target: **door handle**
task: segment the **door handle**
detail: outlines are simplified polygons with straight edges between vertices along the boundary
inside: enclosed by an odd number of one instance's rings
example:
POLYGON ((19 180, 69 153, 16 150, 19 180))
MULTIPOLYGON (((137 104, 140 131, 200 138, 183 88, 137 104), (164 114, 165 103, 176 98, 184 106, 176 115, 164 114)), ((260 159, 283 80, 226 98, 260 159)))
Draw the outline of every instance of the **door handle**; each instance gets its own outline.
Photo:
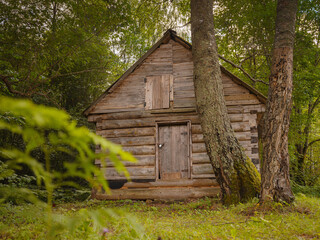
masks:
POLYGON ((161 148, 164 146, 164 142, 163 144, 158 144, 158 147, 161 148))

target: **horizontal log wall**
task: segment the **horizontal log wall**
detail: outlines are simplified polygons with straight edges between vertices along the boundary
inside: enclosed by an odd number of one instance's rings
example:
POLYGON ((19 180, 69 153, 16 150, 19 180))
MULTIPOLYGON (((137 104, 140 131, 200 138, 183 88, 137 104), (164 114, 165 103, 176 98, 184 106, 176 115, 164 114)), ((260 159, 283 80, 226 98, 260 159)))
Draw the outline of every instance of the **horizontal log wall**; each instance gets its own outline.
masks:
MULTIPOLYGON (((156 136, 156 130, 155 126, 157 121, 191 120, 191 138, 192 144, 191 148, 192 178, 201 178, 214 177, 213 173, 207 153, 199 120, 196 112, 191 113, 165 114, 156 114, 152 117, 146 114, 142 117, 138 119, 134 119, 124 120, 126 115, 135 115, 129 111, 116 115, 120 119, 115 121, 114 116, 107 116, 112 115, 112 113, 99 116, 104 119, 97 123, 97 134, 107 138, 111 141, 122 145, 124 150, 129 151, 140 161, 136 164, 126 161, 125 166, 139 166, 144 167, 146 166, 155 168, 156 136), (211 175, 207 172, 211 170, 211 175)), ((258 142, 252 143, 253 140, 257 139, 257 130, 255 127, 255 114, 246 113, 242 114, 230 114, 231 124, 240 143, 244 148, 248 156, 252 159, 259 159, 258 154, 254 149, 258 147, 258 142)), ((141 178, 140 174, 131 171, 132 177, 141 178)), ((107 161, 107 167, 112 167, 112 163, 107 161)), ((136 117, 143 116, 140 114, 136 114, 136 117)), ((99 159, 95 163, 100 164, 99 159)), ((151 175, 145 175, 149 178, 151 175)))
MULTIPOLYGON (((133 167, 126 167, 126 168, 130 175, 133 179, 154 179, 155 174, 155 170, 154 166, 135 166, 133 167)), ((109 180, 124 180, 127 178, 123 175, 125 174, 120 174, 114 169, 116 168, 109 167, 105 168, 101 168, 104 173, 106 179, 109 180)))
MULTIPOLYGON (((155 179, 155 167, 156 160, 155 156, 156 150, 156 122, 186 121, 191 120, 191 124, 195 124, 199 126, 200 122, 196 111, 183 113, 183 112, 173 113, 154 114, 140 111, 133 111, 135 112, 107 113, 95 116, 95 119, 98 120, 96 133, 115 143, 118 143, 122 145, 124 150, 131 152, 138 160, 138 163, 124 162, 125 166, 127 167, 132 179, 155 179)), ((105 171, 107 178, 114 180, 126 179, 124 175, 120 175, 115 172, 112 162, 107 160, 105 166, 104 172, 105 171)), ((96 164, 101 164, 100 160, 96 160, 96 164)))

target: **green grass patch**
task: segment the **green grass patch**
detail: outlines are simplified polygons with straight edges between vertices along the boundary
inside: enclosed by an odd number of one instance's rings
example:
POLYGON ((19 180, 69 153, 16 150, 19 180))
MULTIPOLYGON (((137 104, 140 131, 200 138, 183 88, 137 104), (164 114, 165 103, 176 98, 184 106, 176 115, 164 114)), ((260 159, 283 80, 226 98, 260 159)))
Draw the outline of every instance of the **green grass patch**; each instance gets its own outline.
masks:
MULTIPOLYGON (((138 201, 127 200, 123 201, 101 201, 93 200, 77 203, 58 204, 54 207, 55 221, 63 223, 65 216, 76 216, 86 209, 95 210, 101 209, 110 211, 106 217, 105 226, 95 227, 92 219, 75 226, 72 232, 63 232, 56 235, 54 239, 320 239, 320 199, 315 197, 308 197, 302 194, 298 194, 295 203, 290 206, 284 206, 280 204, 275 204, 267 206, 259 206, 256 200, 246 204, 241 204, 236 206, 224 207, 214 199, 207 198, 184 202, 138 201)), ((44 209, 30 205, 15 206, 8 204, 0 205, 0 239, 47 239, 47 230, 45 216, 43 215, 44 209)))

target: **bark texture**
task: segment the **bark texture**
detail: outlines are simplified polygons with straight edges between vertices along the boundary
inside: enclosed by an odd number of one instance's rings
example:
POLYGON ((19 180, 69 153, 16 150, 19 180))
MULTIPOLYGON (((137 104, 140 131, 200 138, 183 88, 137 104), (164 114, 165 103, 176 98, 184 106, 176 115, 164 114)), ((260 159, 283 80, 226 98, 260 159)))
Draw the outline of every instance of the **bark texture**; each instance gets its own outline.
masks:
POLYGON ((275 35, 273 55, 271 70, 271 74, 269 80, 269 89, 267 107, 265 114, 265 122, 263 134, 263 154, 262 177, 261 202, 270 201, 270 200, 291 203, 294 199, 290 184, 289 167, 288 136, 291 108, 292 110, 292 95, 293 55, 293 51, 295 28, 295 21, 297 9, 297 0, 278 0, 277 7, 277 14, 275 30, 275 35))
POLYGON ((192 48, 194 67, 194 81, 197 109, 199 114, 201 125, 208 154, 211 162, 218 182, 221 188, 222 194, 222 200, 224 204, 232 204, 247 200, 258 195, 260 190, 260 176, 257 170, 249 158, 247 158, 237 139, 234 135, 227 112, 223 91, 220 68, 214 32, 213 17, 213 0, 191 0, 191 14, 192 48))

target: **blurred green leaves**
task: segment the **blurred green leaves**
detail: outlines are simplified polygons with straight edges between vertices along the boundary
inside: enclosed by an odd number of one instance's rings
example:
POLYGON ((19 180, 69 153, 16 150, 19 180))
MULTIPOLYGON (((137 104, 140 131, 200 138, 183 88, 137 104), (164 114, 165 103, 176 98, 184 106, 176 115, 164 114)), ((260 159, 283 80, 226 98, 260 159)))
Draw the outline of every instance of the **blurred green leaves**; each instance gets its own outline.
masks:
MULTIPOLYGON (((37 105, 28 100, 20 99, 16 99, 0 96, 0 115, 9 117, 0 117, 0 129, 21 135, 25 144, 25 149, 18 149, 9 145, 0 147, 0 156, 6 160, 6 163, 1 165, 0 178, 1 180, 9 177, 14 174, 14 170, 26 165, 34 174, 38 185, 44 186, 47 192, 47 205, 46 203, 49 231, 49 235, 54 236, 56 227, 66 229, 53 223, 52 206, 52 196, 55 189, 65 185, 76 187, 79 185, 73 179, 81 178, 87 181, 91 187, 102 187, 107 193, 109 190, 108 185, 104 175, 100 168, 94 164, 95 159, 99 159, 103 166, 106 158, 110 158, 116 169, 128 177, 130 177, 122 161, 129 161, 134 162, 137 160, 129 153, 123 151, 121 146, 115 144, 91 132, 86 127, 77 127, 76 122, 71 120, 69 115, 62 111, 54 108, 37 105), (51 156, 57 152, 65 152, 71 157, 72 161, 64 161, 64 169, 59 170, 51 168, 51 156), (35 150, 43 152, 45 163, 39 162, 32 154, 35 150), (101 149, 97 154, 94 149, 94 145, 99 145, 101 149), (18 121, 9 121, 12 119, 23 119, 23 124, 18 121)), ((1 202, 8 198, 24 198, 26 201, 43 205, 29 189, 16 187, 11 187, 4 185, 0 185, 0 192, 1 202)), ((100 221, 99 213, 86 211, 81 218, 94 218, 96 222, 100 221)), ((70 219, 62 226, 69 226, 74 220, 70 219)))

